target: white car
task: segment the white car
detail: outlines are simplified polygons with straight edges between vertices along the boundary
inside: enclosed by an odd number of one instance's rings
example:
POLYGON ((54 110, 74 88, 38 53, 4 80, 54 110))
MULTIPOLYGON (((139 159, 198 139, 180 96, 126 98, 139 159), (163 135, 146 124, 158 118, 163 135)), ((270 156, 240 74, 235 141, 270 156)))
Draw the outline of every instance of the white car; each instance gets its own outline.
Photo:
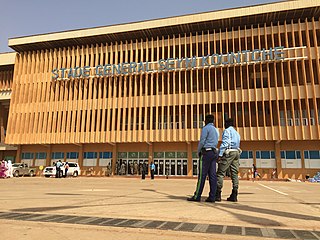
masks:
MULTIPOLYGON (((78 163, 74 162, 68 162, 68 164, 69 166, 67 175, 76 177, 81 174, 81 171, 78 163)), ((55 177, 56 175, 56 167, 54 166, 48 166, 50 167, 46 167, 43 171, 43 175, 46 177, 55 177)), ((65 162, 63 162, 61 167, 61 171, 60 175, 63 177, 67 177, 65 175, 65 162)))
MULTIPOLYGON (((68 162, 68 164, 69 166, 67 175, 69 176, 71 175, 75 177, 76 177, 81 174, 81 171, 78 163, 74 162, 68 162)), ((65 163, 63 163, 63 169, 65 169, 65 163)))

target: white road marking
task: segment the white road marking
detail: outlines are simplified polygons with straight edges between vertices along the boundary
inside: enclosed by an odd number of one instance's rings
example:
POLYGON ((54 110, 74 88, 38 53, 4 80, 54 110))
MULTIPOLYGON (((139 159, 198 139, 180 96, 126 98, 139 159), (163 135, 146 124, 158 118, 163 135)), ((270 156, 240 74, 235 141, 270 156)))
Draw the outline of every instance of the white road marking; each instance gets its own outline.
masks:
POLYGON ((267 186, 260 183, 258 183, 259 185, 269 189, 280 194, 285 195, 289 195, 287 194, 282 192, 267 186))
POLYGON ((313 232, 310 233, 313 235, 318 239, 320 239, 320 237, 318 235, 313 232))
POLYGON ((207 230, 209 226, 209 224, 197 224, 193 230, 191 231, 200 232, 204 232, 204 234, 207 230))

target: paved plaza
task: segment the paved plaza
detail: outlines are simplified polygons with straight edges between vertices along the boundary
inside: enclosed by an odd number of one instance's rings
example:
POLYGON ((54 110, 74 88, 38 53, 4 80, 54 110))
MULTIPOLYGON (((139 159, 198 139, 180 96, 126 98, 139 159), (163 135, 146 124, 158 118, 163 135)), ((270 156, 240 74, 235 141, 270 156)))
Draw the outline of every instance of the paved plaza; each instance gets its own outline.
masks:
POLYGON ((191 239, 320 239, 320 184, 304 182, 254 181, 240 180, 239 202, 235 203, 225 201, 231 190, 231 181, 226 180, 222 196, 224 200, 218 203, 208 203, 204 202, 208 192, 208 181, 205 186, 202 202, 189 202, 185 199, 195 191, 196 179, 148 179, 111 177, 107 178, 84 177, 61 179, 37 177, 21 177, 12 179, 0 179, 0 185, 2 192, 0 199, 0 225, 3 239, 122 239, 191 239))

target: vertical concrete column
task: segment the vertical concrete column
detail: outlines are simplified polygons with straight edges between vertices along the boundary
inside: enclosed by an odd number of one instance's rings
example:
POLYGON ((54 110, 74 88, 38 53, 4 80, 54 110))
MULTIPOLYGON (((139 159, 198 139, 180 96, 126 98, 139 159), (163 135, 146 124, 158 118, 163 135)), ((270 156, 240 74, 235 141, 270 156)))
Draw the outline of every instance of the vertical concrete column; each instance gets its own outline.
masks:
POLYGON ((4 130, 5 129, 4 122, 5 113, 4 112, 4 108, 0 102, 0 143, 4 143, 5 139, 5 135, 4 130))
POLYGON ((114 144, 112 150, 112 175, 115 175, 116 164, 117 160, 117 144, 114 144))
POLYGON ((192 154, 192 144, 189 142, 187 142, 187 150, 188 162, 187 169, 188 167, 188 172, 187 176, 191 176, 190 177, 194 174, 191 173, 193 173, 192 169, 193 171, 192 167, 193 169, 192 154))
POLYGON ((82 166, 83 168, 83 152, 84 152, 83 148, 83 144, 80 144, 79 147, 79 156, 78 163, 81 169, 82 166))
POLYGON ((303 149, 300 154, 301 158, 301 175, 297 178, 301 179, 305 179, 307 173, 308 173, 305 167, 305 157, 303 149))
POLYGON ((21 145, 18 145, 16 158, 15 161, 16 163, 20 163, 21 161, 21 155, 22 149, 21 145))
POLYGON ((46 152, 47 156, 46 154, 46 166, 50 166, 51 164, 51 160, 52 146, 50 145, 48 145, 46 152))
POLYGON ((275 155, 276 163, 277 173, 277 177, 278 179, 282 179, 283 177, 282 167, 281 162, 281 141, 276 141, 275 144, 275 155))

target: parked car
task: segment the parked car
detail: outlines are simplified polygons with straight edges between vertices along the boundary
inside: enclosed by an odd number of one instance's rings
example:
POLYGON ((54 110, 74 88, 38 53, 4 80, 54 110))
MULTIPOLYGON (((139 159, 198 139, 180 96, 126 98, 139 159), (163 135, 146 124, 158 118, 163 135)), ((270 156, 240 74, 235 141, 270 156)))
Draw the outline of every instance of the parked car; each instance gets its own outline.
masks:
MULTIPOLYGON (((69 167, 67 175, 76 177, 81 174, 81 171, 79 166, 78 163, 74 162, 68 162, 69 167)), ((56 167, 54 166, 47 166, 43 171, 43 175, 46 177, 55 177, 56 175, 56 167)), ((65 162, 63 162, 61 168, 61 174, 59 174, 63 177, 65 177, 65 162)))
MULTIPOLYGON (((76 177, 81 174, 81 171, 78 163, 74 162, 68 162, 69 167, 68 171, 68 175, 72 175, 72 176, 76 177)), ((65 167, 65 162, 64 165, 65 167)))
MULTIPOLYGON (((55 177, 56 175, 56 167, 54 166, 48 166, 50 167, 46 167, 43 171, 43 175, 46 177, 55 177)), ((61 175, 63 175, 62 173, 61 175)))
POLYGON ((35 175, 36 171, 36 168, 32 168, 27 165, 29 164, 23 163, 14 163, 13 165, 12 163, 12 168, 13 176, 17 177, 22 176, 23 176, 27 175, 31 177, 35 175))

